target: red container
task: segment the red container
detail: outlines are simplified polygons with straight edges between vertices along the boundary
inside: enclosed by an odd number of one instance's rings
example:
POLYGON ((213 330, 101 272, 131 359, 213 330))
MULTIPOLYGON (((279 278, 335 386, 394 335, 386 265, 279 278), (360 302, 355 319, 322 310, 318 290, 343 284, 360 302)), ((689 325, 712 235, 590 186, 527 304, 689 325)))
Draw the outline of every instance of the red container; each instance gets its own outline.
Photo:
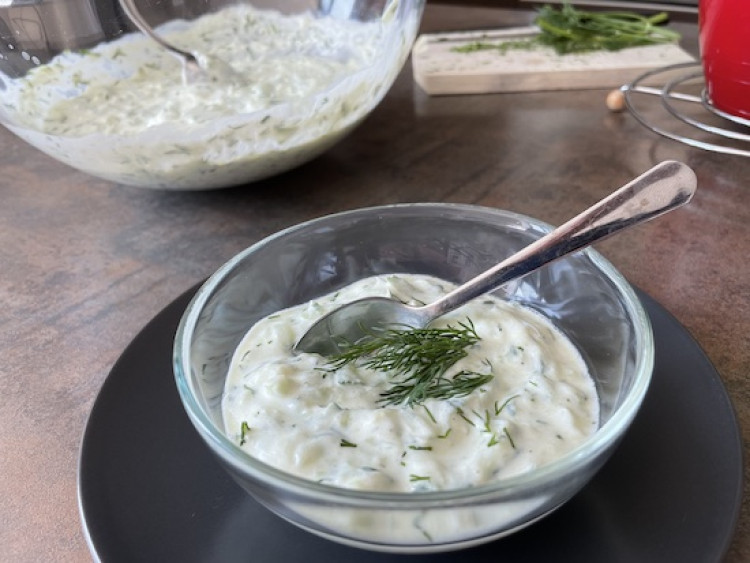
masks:
POLYGON ((746 119, 750 119, 750 0, 699 0, 699 39, 701 55, 708 97, 712 105, 723 112, 746 119))

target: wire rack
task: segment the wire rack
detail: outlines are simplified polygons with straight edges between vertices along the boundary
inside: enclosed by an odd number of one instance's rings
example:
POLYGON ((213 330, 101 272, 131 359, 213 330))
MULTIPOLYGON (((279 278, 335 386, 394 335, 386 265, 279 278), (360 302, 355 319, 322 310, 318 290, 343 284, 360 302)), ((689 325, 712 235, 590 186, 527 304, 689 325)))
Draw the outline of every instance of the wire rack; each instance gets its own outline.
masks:
POLYGON ((750 157, 750 120, 730 115, 718 109, 711 104, 706 94, 702 69, 699 62, 671 65, 647 72, 621 88, 627 108, 640 123, 657 134, 693 147, 714 152, 750 157))

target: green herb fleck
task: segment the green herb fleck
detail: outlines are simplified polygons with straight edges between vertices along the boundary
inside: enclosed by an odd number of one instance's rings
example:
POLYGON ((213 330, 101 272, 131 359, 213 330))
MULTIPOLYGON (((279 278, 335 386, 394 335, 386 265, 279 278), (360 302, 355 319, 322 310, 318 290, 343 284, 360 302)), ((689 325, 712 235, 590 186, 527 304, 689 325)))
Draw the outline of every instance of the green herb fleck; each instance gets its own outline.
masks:
POLYGON ((541 45, 537 37, 524 39, 514 40, 506 40, 496 43, 477 40, 454 48, 452 50, 459 53, 470 53, 479 51, 496 50, 500 54, 505 54, 509 51, 514 50, 531 50, 541 45))
POLYGON ((354 448, 358 447, 356 446, 358 445, 343 438, 342 438, 340 442, 340 447, 345 447, 354 448))
POLYGON ((498 408, 498 403, 496 400, 495 405, 495 416, 497 416, 507 407, 510 402, 519 396, 520 395, 514 395, 506 399, 498 408))
POLYGON ((484 426, 483 430, 488 433, 492 433, 491 424, 491 419, 490 414, 488 410, 485 410, 485 415, 483 420, 484 424, 484 426))
POLYGON ((505 428, 504 426, 503 431, 504 433, 508 439, 510 443, 511 447, 515 449, 515 444, 506 426, 505 428))
POLYGON ((246 420, 241 423, 240 436, 240 446, 244 445, 246 441, 247 433, 248 435, 251 430, 251 429, 246 420))
POLYGON ((414 474, 410 474, 410 481, 412 482, 423 481, 427 481, 431 480, 429 476, 422 476, 414 474))
POLYGON ((435 423, 437 422, 435 418, 431 412, 427 407, 428 406, 423 405, 423 407, 429 417, 433 423, 435 423))
POLYGON ((472 426, 475 426, 475 423, 469 419, 461 408, 457 408, 456 411, 457 413, 461 418, 472 426))
POLYGON ((72 79, 74 87, 84 86, 88 85, 88 82, 83 79, 81 73, 77 72, 73 74, 72 79))

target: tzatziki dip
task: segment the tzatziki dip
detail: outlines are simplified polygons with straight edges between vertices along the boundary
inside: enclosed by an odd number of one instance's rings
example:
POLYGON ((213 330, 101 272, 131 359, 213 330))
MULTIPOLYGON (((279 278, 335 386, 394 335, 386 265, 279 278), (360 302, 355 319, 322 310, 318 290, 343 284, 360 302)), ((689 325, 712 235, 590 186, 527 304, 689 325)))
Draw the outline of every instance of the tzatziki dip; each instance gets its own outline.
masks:
MULTIPOLYGON (((599 404, 595 386, 584 361, 574 345, 545 316, 519 305, 491 296, 481 297, 434 321, 422 334, 433 346, 446 333, 468 337, 456 359, 420 396, 408 374, 368 363, 378 352, 348 361, 292 351, 295 343, 317 319, 339 306, 365 296, 387 296, 412 304, 431 302, 455 287, 447 282, 424 275, 393 274, 367 278, 324 297, 273 314, 254 324, 236 349, 225 384, 222 407, 226 435, 250 455, 281 470, 320 483, 369 491, 416 492, 473 487, 530 471, 557 459, 581 444, 599 427, 599 404)), ((442 358, 423 356, 408 361, 415 371, 422 364, 434 365, 442 358)), ((405 328, 392 331, 397 339, 416 332, 405 328)))
POLYGON ((184 81, 181 62, 149 38, 134 32, 86 51, 66 51, 18 78, 5 80, 0 109, 9 129, 38 148, 70 165, 106 179, 138 186, 180 189, 223 187, 263 178, 293 167, 321 153, 357 124, 379 103, 403 64, 416 31, 418 13, 404 24, 396 18, 399 2, 389 2, 381 18, 366 22, 309 13, 285 14, 240 3, 190 21, 172 20, 156 30, 177 46, 226 63, 234 70, 232 79, 184 81))

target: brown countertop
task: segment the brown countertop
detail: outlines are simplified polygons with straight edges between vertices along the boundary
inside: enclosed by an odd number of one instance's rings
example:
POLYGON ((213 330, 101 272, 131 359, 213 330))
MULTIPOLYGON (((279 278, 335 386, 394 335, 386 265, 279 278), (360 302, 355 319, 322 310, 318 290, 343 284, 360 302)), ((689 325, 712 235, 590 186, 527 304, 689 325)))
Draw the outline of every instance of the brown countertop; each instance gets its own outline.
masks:
MULTIPOLYGON (((357 207, 397 202, 440 201, 471 203, 514 210, 557 224, 662 159, 674 158, 690 164, 699 176, 699 190, 691 206, 599 245, 599 249, 634 283, 667 308, 696 338, 720 374, 735 405, 745 443, 750 432, 750 159, 703 152, 654 135, 629 115, 608 113, 603 90, 429 98, 414 85, 408 65, 387 98, 359 129, 325 155, 295 171, 247 187, 195 193, 169 193, 120 186, 79 173, 32 149, 3 128, 0 132, 0 293, 4 306, 0 315, 1 395, 0 408, 0 561, 85 561, 90 559, 77 511, 76 488, 77 457, 86 419, 101 385, 123 349, 154 314, 241 249, 278 229, 321 215, 357 207)), ((430 6, 425 21, 426 31, 510 22, 510 14, 430 6)), ((727 561, 750 561, 750 504, 745 500, 727 561)))

